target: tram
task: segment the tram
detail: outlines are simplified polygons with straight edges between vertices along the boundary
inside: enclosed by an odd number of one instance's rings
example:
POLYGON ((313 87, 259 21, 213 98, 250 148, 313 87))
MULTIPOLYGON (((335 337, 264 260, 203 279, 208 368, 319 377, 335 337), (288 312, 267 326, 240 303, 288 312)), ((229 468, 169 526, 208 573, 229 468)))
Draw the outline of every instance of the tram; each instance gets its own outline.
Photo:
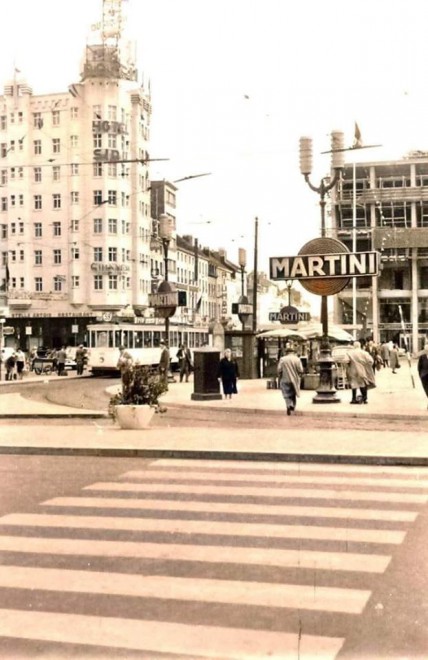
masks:
MULTIPOLYGON (((117 365, 121 348, 126 348, 139 364, 155 367, 159 364, 161 351, 160 342, 165 339, 164 329, 161 325, 153 324, 136 325, 132 323, 96 323, 87 326, 88 346, 88 369, 94 375, 118 374, 117 365)), ((172 370, 178 368, 178 361, 177 354, 180 344, 186 343, 190 350, 209 344, 209 335, 208 328, 201 328, 171 324, 169 331, 169 344, 172 370)))

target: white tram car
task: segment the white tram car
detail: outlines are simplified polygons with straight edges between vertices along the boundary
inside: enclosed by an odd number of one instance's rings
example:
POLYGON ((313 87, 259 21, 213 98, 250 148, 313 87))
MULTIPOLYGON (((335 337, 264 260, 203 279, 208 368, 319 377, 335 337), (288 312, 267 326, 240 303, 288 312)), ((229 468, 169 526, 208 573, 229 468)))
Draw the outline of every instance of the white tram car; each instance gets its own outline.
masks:
MULTIPOLYGON (((87 326, 88 340, 88 369, 95 375, 118 374, 117 365, 121 347, 128 349, 139 364, 156 367, 159 363, 161 351, 160 344, 161 340, 165 340, 165 334, 163 326, 155 324, 136 325, 132 323, 95 323, 87 326)), ((172 369, 176 369, 178 365, 177 354, 180 344, 187 343, 190 350, 209 344, 209 334, 207 328, 197 328, 182 326, 171 325, 169 331, 169 344, 172 369)))

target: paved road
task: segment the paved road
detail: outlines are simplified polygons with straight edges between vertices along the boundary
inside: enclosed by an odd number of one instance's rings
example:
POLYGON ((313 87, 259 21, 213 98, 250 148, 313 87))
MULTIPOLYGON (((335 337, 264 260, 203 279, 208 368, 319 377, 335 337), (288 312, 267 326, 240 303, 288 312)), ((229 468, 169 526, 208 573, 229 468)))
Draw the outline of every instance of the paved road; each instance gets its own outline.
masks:
MULTIPOLYGON (((61 658, 262 658, 349 658, 426 657, 428 622, 426 599, 428 569, 426 556, 428 469, 195 461, 160 460, 150 463, 138 460, 103 464, 91 459, 72 487, 72 475, 79 467, 68 458, 69 472, 64 486, 56 482, 61 471, 51 462, 55 487, 40 491, 40 502, 0 517, 0 658, 61 658)), ((40 474, 49 482, 47 467, 40 474)))

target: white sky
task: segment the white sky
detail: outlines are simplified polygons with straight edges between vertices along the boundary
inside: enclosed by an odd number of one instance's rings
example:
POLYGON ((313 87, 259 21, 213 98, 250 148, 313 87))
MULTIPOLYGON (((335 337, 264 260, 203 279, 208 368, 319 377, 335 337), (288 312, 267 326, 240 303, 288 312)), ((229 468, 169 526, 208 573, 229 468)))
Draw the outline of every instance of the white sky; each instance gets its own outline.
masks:
MULTIPOLYGON (((259 216, 259 269, 267 271, 269 256, 294 255, 306 241, 319 235, 320 215, 317 195, 309 190, 298 170, 298 140, 303 134, 314 138, 315 185, 329 169, 329 156, 320 153, 328 148, 331 129, 344 130, 346 144, 352 146, 355 120, 359 124, 364 143, 383 144, 382 148, 360 152, 359 160, 400 156, 410 149, 428 149, 428 38, 428 0, 361 0, 357 3, 340 0, 301 0, 294 3, 278 0, 128 0, 129 30, 137 40, 138 66, 151 81, 153 111, 150 156, 170 158, 169 162, 152 164, 151 177, 173 179, 203 172, 212 172, 211 176, 179 183, 178 232, 192 234, 211 247, 226 247, 229 257, 236 262, 238 246, 247 247, 250 270, 253 257, 254 215, 259 216)), ((90 24, 100 19, 102 2, 97 0, 5 0, 1 3, 0 84, 12 77, 14 61, 37 94, 66 90, 69 84, 79 81, 79 66, 90 24)))

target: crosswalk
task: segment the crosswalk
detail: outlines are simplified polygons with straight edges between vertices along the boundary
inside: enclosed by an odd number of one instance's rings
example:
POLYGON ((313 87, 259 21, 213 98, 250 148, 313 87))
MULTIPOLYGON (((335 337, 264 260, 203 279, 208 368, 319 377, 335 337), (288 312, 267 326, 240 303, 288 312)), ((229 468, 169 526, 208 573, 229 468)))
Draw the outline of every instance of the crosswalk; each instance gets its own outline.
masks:
POLYGON ((35 512, 7 514, 0 519, 0 658, 34 657, 35 648, 48 648, 51 658, 161 658, 270 659, 328 660, 338 657, 352 623, 369 607, 377 588, 428 500, 428 469, 418 468, 164 459, 119 475, 114 480, 90 483, 74 497, 56 497, 41 503, 35 512))

